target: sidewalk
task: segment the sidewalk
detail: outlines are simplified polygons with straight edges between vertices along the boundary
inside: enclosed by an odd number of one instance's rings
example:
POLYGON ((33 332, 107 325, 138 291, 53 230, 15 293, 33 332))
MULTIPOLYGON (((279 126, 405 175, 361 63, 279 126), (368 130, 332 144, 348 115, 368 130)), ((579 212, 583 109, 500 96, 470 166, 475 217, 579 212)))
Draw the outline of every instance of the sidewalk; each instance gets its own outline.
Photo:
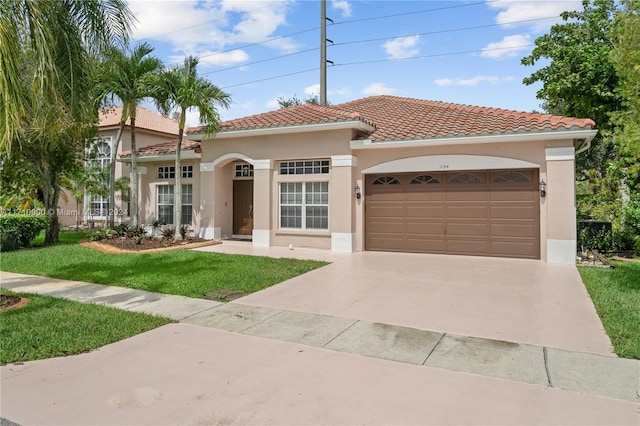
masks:
POLYGON ((122 309, 159 315, 181 322, 238 333, 397 362, 463 372, 484 376, 636 402, 640 391, 640 361, 563 350, 431 331, 345 318, 232 303, 225 304, 214 301, 154 293, 131 289, 10 273, 0 272, 0 285, 18 293, 33 293, 65 298, 85 303, 95 303, 122 309))

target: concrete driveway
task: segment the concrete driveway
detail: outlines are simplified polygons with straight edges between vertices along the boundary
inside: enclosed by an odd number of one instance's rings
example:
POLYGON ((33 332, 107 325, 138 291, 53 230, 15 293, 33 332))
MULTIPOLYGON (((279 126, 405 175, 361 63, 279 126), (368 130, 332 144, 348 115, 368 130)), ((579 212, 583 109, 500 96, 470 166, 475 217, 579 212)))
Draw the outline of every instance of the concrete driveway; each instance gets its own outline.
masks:
POLYGON ((236 300, 237 303, 357 319, 434 331, 606 355, 612 355, 612 347, 575 266, 550 264, 541 261, 512 259, 459 256, 371 252, 343 254, 304 249, 268 248, 254 248, 245 243, 227 242, 221 245, 202 248, 206 251, 320 259, 331 261, 329 265, 249 296, 236 300))
MULTIPOLYGON (((259 424, 638 424, 635 379, 640 371, 638 362, 614 358, 609 348, 609 342, 574 267, 516 260, 378 253, 335 254, 303 249, 257 249, 245 244, 226 243, 205 250, 331 260, 333 264, 226 305, 195 299, 188 300, 192 314, 187 314, 185 301, 174 296, 142 295, 140 291, 30 277, 7 278, 7 284, 83 301, 105 303, 133 310, 156 312, 158 308, 168 309, 185 323, 168 325, 86 354, 1 367, 0 416, 23 425, 36 424, 187 424, 196 425, 259 424), (445 333, 422 365, 350 350, 382 337, 402 337, 399 330, 389 330, 389 324, 445 333), (324 344, 306 343, 319 326, 310 314, 331 315, 323 319, 343 323, 348 318, 362 320, 324 344), (271 316, 242 331, 232 332, 205 323, 221 318, 231 324, 256 319, 247 314, 252 308, 271 316), (535 369, 549 382, 510 377, 510 370, 530 375, 535 369), (473 336, 541 346, 537 347, 469 338, 460 336, 473 336), (295 343, 286 338, 293 325, 302 336, 295 343), (633 390, 618 397, 618 382, 633 390), (475 353, 486 343, 493 347, 488 353, 475 353), (195 301, 213 306, 191 306, 195 301), (358 341, 369 330, 368 340, 358 341), (390 332, 379 336, 381 328, 390 332)), ((395 352, 412 345, 391 339, 395 352)), ((407 329, 408 334, 420 338, 423 333, 407 329)))

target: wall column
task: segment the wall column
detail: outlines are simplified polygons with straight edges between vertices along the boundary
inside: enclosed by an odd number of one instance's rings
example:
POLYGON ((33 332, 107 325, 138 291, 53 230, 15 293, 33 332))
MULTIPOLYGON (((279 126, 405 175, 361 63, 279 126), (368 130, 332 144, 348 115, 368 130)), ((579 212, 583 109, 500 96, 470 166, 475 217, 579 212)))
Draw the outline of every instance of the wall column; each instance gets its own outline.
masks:
POLYGON ((272 176, 273 162, 269 159, 261 159, 253 161, 254 171, 254 185, 253 206, 254 228, 252 234, 253 246, 265 246, 267 247, 271 245, 272 232, 271 228, 272 224, 271 210, 272 194, 272 176))
POLYGON ((547 187, 546 191, 547 213, 547 262, 552 263, 575 264, 577 246, 576 235, 576 212, 574 147, 545 148, 546 157, 547 187))
POLYGON ((355 241, 356 235, 354 231, 354 211, 355 195, 354 190, 355 184, 353 178, 353 169, 357 164, 357 157, 350 155, 337 155, 331 157, 331 164, 332 168, 331 173, 329 201, 329 228, 331 231, 331 247, 332 251, 343 252, 353 252, 355 247, 355 241))

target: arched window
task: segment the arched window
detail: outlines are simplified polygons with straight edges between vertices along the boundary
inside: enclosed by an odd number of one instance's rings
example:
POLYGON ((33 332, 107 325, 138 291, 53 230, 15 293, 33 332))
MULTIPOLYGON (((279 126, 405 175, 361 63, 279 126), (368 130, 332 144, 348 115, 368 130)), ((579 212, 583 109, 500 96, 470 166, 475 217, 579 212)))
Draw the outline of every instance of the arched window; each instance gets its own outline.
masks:
POLYGON ((414 177, 410 182, 410 184, 439 184, 440 182, 439 180, 429 175, 421 175, 414 177))
POLYGON ((511 171, 507 171, 509 172, 504 172, 497 176, 492 182, 498 183, 502 183, 525 182, 530 182, 530 179, 522 173, 511 171))
POLYGON ((381 176, 373 181, 372 184, 375 185, 395 185, 400 184, 400 181, 393 177, 389 176, 381 176))
POLYGON ((452 179, 451 179, 450 183, 455 184, 478 184, 483 183, 482 179, 478 176, 474 174, 470 173, 461 173, 457 175, 452 179))

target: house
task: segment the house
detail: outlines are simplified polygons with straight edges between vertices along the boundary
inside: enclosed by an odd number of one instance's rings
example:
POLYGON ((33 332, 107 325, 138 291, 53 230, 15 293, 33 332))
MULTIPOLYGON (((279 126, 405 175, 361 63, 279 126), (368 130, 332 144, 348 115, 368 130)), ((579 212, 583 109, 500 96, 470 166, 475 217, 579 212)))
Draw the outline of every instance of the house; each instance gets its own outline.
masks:
MULTIPOLYGON (((574 171, 575 156, 587 149, 596 133, 592 120, 388 96, 374 96, 333 106, 301 105, 223 122, 214 136, 207 136, 202 127, 188 129, 182 154, 183 216, 199 236, 211 239, 250 238, 255 246, 295 246, 320 248, 343 252, 369 250, 529 258, 559 263, 574 263, 576 248, 576 221, 574 171)), ((141 148, 139 161, 147 167, 141 185, 145 221, 172 215, 175 148, 168 143, 141 148)))
MULTIPOLYGON (((59 219, 62 226, 74 226, 78 223, 90 221, 101 223, 106 222, 106 215, 109 208, 107 196, 84 194, 82 199, 76 200, 69 190, 64 190, 65 194, 59 201, 59 219)), ((136 114, 136 147, 143 149, 148 146, 164 142, 169 138, 175 138, 178 134, 179 126, 177 121, 141 107, 137 107, 136 114)), ((111 152, 114 146, 119 127, 122 110, 122 107, 100 108, 98 126, 98 135, 94 144, 95 156, 91 161, 103 168, 107 168, 111 161, 111 152)), ((116 223, 129 222, 129 206, 127 201, 118 196, 116 200, 116 223)), ((131 122, 127 119, 118 149, 119 154, 131 150, 131 122)), ((116 179, 130 175, 129 165, 117 161, 115 173, 116 179)), ((144 172, 143 168, 137 172, 144 172)))

